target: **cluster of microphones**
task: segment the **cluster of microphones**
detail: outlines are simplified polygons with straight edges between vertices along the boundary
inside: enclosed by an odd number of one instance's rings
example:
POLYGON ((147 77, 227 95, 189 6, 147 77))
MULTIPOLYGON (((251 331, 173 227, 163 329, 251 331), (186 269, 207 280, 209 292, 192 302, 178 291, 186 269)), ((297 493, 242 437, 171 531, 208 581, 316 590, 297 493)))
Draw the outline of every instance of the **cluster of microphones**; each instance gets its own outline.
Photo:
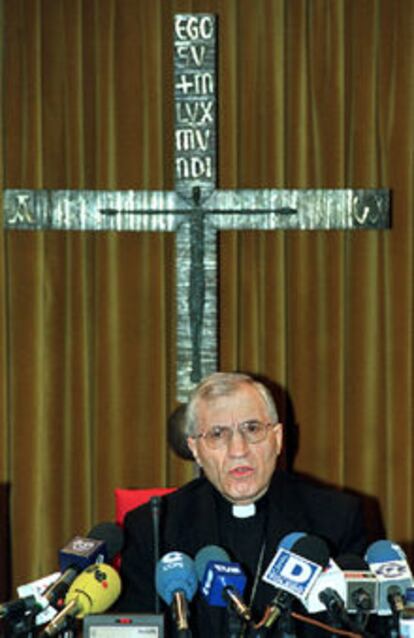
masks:
MULTIPOLYGON (((232 560, 223 548, 213 545, 202 548, 193 559, 181 552, 170 552, 161 558, 156 568, 156 588, 159 595, 171 609, 179 634, 190 635, 189 609, 193 598, 198 591, 210 607, 224 607, 244 625, 250 626, 251 636, 296 636, 295 621, 316 625, 321 629, 320 636, 339 635, 370 637, 374 636, 366 629, 372 614, 385 618, 381 635, 389 637, 414 636, 414 627, 406 635, 400 631, 400 616, 405 607, 406 593, 414 584, 407 558, 401 547, 387 540, 380 540, 370 545, 364 559, 351 553, 331 559, 327 544, 321 538, 295 531, 283 538, 262 577, 264 581, 275 588, 275 593, 262 618, 254 620, 252 611, 243 599, 247 579, 240 565, 232 560)), ((234 635, 229 628, 226 637, 241 635, 234 623, 234 635)))
MULTIPOLYGON (((247 627, 253 636, 281 635, 292 638, 296 636, 296 622, 315 624, 332 635, 371 637, 369 621, 372 616, 382 617, 388 629, 380 635, 392 637, 414 636, 414 628, 401 629, 401 618, 406 607, 407 594, 414 586, 413 577, 404 552, 397 544, 387 540, 381 540, 369 545, 364 558, 349 554, 332 559, 327 545, 320 537, 294 531, 283 538, 276 549, 274 556, 261 577, 263 581, 274 588, 274 595, 261 618, 254 618, 254 613, 244 599, 247 579, 239 563, 233 561, 224 549, 215 545, 209 545, 199 550, 194 559, 182 552, 174 551, 166 554, 155 564, 155 589, 169 610, 177 636, 191 636, 191 603, 197 594, 202 597, 208 606, 225 608, 232 622, 226 635, 231 638, 234 627, 247 627)), ((40 637, 45 638, 55 636, 86 616, 105 613, 114 605, 121 592, 121 581, 117 570, 111 564, 122 548, 123 530, 115 523, 102 523, 93 528, 87 537, 76 537, 59 552, 59 571, 45 588, 43 578, 30 584, 30 589, 19 592, 19 598, 0 605, 0 618, 9 629, 9 636, 30 636, 34 626, 41 626, 40 637)))
POLYGON ((123 543, 123 531, 116 523, 106 522, 95 526, 86 537, 76 536, 59 552, 59 572, 24 586, 18 589, 20 597, 0 605, 0 619, 3 623, 5 636, 32 636, 35 627, 42 626, 39 636, 49 638, 72 626, 76 619, 83 618, 90 614, 97 614, 105 612, 115 603, 121 592, 121 581, 117 570, 111 564, 121 550, 123 543))

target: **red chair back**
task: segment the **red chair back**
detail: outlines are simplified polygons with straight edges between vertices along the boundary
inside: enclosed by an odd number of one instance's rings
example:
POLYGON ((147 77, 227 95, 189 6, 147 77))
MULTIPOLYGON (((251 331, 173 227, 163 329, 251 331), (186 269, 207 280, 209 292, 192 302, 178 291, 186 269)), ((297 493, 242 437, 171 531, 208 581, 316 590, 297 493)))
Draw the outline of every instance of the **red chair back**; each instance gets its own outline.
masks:
POLYGON ((123 524, 124 518, 127 512, 149 501, 152 496, 161 496, 167 494, 176 490, 177 488, 159 488, 137 489, 130 489, 116 488, 114 492, 115 494, 115 514, 116 522, 121 525, 123 524))

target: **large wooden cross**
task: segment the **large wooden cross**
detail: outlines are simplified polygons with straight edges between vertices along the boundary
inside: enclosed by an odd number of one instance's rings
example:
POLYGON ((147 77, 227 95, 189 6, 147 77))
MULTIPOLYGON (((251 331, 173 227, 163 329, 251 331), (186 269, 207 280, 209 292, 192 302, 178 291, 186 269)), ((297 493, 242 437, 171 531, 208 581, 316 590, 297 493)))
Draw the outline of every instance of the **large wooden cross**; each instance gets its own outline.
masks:
POLYGON ((4 224, 7 229, 43 229, 111 231, 176 232, 177 375, 176 380, 176 396, 179 401, 186 401, 189 391, 200 379, 218 368, 217 308, 217 232, 222 229, 258 229, 265 230, 288 229, 359 229, 386 228, 389 224, 389 193, 385 190, 318 189, 217 190, 217 73, 216 16, 209 14, 176 14, 174 24, 175 191, 19 190, 6 190, 4 196, 5 211, 4 224))

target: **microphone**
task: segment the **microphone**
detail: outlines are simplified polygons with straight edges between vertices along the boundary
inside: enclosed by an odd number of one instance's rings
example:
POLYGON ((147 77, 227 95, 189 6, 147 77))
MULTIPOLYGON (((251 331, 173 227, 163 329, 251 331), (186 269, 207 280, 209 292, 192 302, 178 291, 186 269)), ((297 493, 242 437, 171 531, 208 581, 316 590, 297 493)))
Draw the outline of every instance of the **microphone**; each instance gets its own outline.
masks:
POLYGON ((323 540, 315 536, 303 535, 292 545, 289 558, 283 564, 283 551, 286 551, 286 546, 295 538, 292 534, 281 541, 275 560, 281 550, 281 568, 276 568, 272 575, 273 584, 278 581, 279 590, 272 602, 270 609, 271 612, 264 626, 269 627, 282 613, 287 614, 295 598, 299 600, 309 613, 327 612, 333 624, 338 627, 345 626, 355 631, 356 625, 350 618, 345 607, 346 589, 345 576, 336 563, 329 556, 329 548, 323 540), (304 562, 305 558, 318 568, 313 575, 310 568, 304 562))
POLYGON ((381 616, 398 615, 404 608, 404 594, 406 589, 413 586, 413 577, 404 552, 400 546, 388 540, 379 540, 370 545, 367 550, 365 557, 370 569, 376 576, 378 583, 378 606, 377 613, 381 616))
POLYGON ((276 594, 267 609, 267 615, 264 626, 270 628, 279 617, 289 611, 296 598, 304 604, 321 572, 327 566, 329 559, 329 550, 327 544, 321 539, 315 536, 298 533, 292 533, 284 537, 280 543, 276 553, 262 577, 265 582, 276 588, 276 594), (295 534, 298 538, 295 542, 295 534), (290 549, 286 548, 291 545, 290 549))
POLYGON ((340 556, 336 559, 336 563, 343 572, 345 578, 346 590, 346 595, 345 600, 348 613, 355 613, 366 614, 375 613, 378 603, 378 582, 375 576, 364 559, 357 555, 351 554, 345 554, 340 556))
POLYGON ((210 545, 199 550, 195 557, 195 568, 200 582, 202 595, 210 606, 227 607, 228 603, 240 618, 250 623, 252 617, 250 610, 244 602, 242 598, 246 585, 247 579, 240 567, 238 563, 231 562, 230 558, 226 551, 220 547, 215 545, 210 545))
POLYGON ((75 536, 59 553, 59 564, 61 575, 44 593, 44 597, 50 605, 58 609, 62 607, 65 596, 71 585, 79 574, 89 566, 97 562, 111 562, 122 549, 124 539, 122 528, 117 524, 110 522, 102 522, 93 527, 86 537, 75 536))
POLYGON ((60 552, 60 565, 61 573, 57 572, 17 587, 19 599, 2 604, 0 608, 0 618, 6 618, 10 616, 14 623, 31 609, 37 625, 42 625, 50 621, 64 605, 65 596, 71 584, 83 569, 96 560, 108 559, 110 562, 122 548, 123 540, 123 530, 113 522, 103 522, 94 526, 85 538, 77 536, 68 543, 60 552))
MULTIPOLYGON (((160 522, 161 500, 160 496, 153 496, 150 500, 151 514, 153 530, 154 546, 154 560, 155 568, 158 563, 160 551, 159 532, 160 522)), ((160 604, 159 597, 156 591, 155 598, 155 613, 159 615, 160 609, 160 604)))
MULTIPOLYGON (((334 560, 330 559, 327 568, 320 574, 303 604, 309 613, 315 613, 326 612, 333 627, 339 628, 344 627, 358 634, 368 635, 365 631, 366 619, 362 607, 367 605, 367 592, 361 589, 361 572, 355 575, 353 581, 348 577, 348 582, 344 572, 334 560), (357 615, 351 618, 348 612, 347 601, 349 597, 354 611, 357 615), (358 582, 355 588, 355 578, 358 582)), ((375 585, 375 577, 371 574, 368 578, 367 582, 375 585)), ((343 556, 342 564, 350 564, 350 558, 343 556)), ((355 567, 355 561, 365 563, 356 556, 352 563, 355 567)), ((371 608, 374 607, 373 599, 370 600, 371 608)))
POLYGON ((341 615, 341 623, 344 619, 341 614, 345 613, 346 585, 344 573, 332 559, 330 559, 327 568, 321 572, 309 594, 303 602, 305 607, 309 613, 319 613, 328 610, 332 616, 338 619, 341 615))
POLYGON ((336 628, 344 627, 359 635, 367 635, 363 626, 363 619, 358 615, 353 619, 349 616, 346 605, 347 593, 347 584, 344 572, 339 567, 331 558, 327 567, 319 576, 308 597, 304 602, 305 607, 310 614, 315 613, 326 612, 330 620, 330 624, 336 628))
POLYGON ((298 540, 305 537, 307 535, 303 532, 291 532, 284 536, 280 542, 278 546, 278 548, 284 548, 288 550, 292 549, 292 548, 298 540))
POLYGON ((119 596, 121 589, 121 581, 118 572, 110 565, 103 563, 97 563, 86 568, 80 575, 75 578, 68 591, 65 598, 65 606, 60 611, 49 623, 40 634, 41 638, 49 638, 60 632, 64 627, 68 619, 78 618, 82 618, 87 615, 102 613, 106 611, 110 608, 119 596))
POLYGON ((48 604, 44 603, 39 596, 33 595, 29 595, 25 597, 6 602, 0 605, 0 620, 5 620, 18 618, 27 614, 36 614, 42 611, 48 604))
POLYGON ((189 629, 188 620, 188 604, 193 598, 197 589, 197 577, 193 560, 187 555, 181 552, 174 551, 166 554, 158 561, 156 568, 156 590, 165 603, 172 608, 173 617, 179 631, 186 631, 189 629))

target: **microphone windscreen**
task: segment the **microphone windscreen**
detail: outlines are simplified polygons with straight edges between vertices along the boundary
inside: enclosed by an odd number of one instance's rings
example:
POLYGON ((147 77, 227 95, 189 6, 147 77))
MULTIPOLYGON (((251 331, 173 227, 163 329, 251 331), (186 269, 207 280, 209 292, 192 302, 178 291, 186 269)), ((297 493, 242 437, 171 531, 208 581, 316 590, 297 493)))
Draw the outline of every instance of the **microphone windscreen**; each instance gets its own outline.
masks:
POLYGON ((399 560, 406 560, 406 556, 402 548, 388 540, 380 540, 371 544, 367 549, 365 557, 368 563, 375 563, 399 560))
POLYGON ((384 615, 384 616, 399 613, 403 605, 403 598, 405 590, 412 585, 413 579, 410 568, 403 550, 397 544, 387 540, 379 540, 370 545, 366 551, 365 558, 369 565, 370 569, 378 579, 378 599, 377 612, 379 616, 384 615))
POLYGON ((361 557, 355 554, 345 554, 338 556, 335 560, 336 564, 344 571, 368 571, 369 569, 368 563, 361 557))
POLYGON ((77 602, 79 607, 77 617, 82 619, 85 615, 92 614, 103 613, 112 606, 119 596, 121 591, 121 581, 118 572, 112 567, 104 563, 91 565, 87 568, 74 580, 67 593, 65 599, 65 605, 69 604, 73 599, 77 602))
POLYGON ((289 550, 291 550, 294 545, 297 541, 305 536, 305 532, 291 532, 283 537, 278 546, 279 547, 289 550))
POLYGON ((124 534, 122 528, 114 522, 103 522, 94 526, 90 531, 87 536, 92 539, 105 541, 106 552, 108 561, 112 561, 115 556, 121 551, 124 541, 124 534))
POLYGON ((315 563, 323 568, 327 567, 329 562, 330 554, 328 545, 319 537, 311 535, 305 535, 298 539, 293 545, 291 549, 292 552, 315 563))
POLYGON ((216 545, 208 545, 198 551, 195 557, 195 567, 198 578, 201 582, 203 580, 206 568, 209 562, 231 562, 230 558, 227 552, 222 548, 216 545))
POLYGON ((196 571, 194 565, 194 561, 188 556, 181 552, 170 552, 162 557, 156 566, 156 590, 160 597, 169 605, 171 605, 175 593, 179 592, 183 592, 187 601, 191 601, 196 593, 198 584, 196 571))

